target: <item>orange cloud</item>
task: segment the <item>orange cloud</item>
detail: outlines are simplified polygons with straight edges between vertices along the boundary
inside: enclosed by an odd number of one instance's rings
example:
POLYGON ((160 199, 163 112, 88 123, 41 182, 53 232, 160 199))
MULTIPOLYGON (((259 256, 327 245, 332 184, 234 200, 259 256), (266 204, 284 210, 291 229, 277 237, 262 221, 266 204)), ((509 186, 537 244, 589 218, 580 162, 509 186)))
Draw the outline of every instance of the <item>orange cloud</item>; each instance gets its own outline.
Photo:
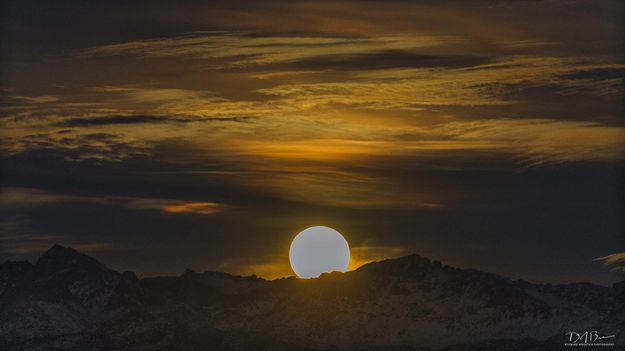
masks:
POLYGON ((204 202, 189 202, 187 203, 176 203, 162 206, 162 210, 165 212, 172 213, 184 213, 207 214, 213 214, 221 210, 221 205, 216 203, 204 202))
POLYGON ((188 213, 206 215, 214 214, 223 210, 227 206, 223 204, 212 202, 197 202, 169 199, 147 198, 127 198, 128 204, 127 202, 128 207, 136 209, 153 210, 159 210, 167 213, 176 214, 181 214, 188 213))
MULTIPOLYGON (((614 253, 603 257, 599 257, 592 260, 594 261, 598 261, 602 262, 606 266, 620 264, 625 263, 625 252, 617 252, 619 253, 614 253)), ((616 266, 611 269, 611 271, 616 272, 625 272, 625 266, 616 266)))

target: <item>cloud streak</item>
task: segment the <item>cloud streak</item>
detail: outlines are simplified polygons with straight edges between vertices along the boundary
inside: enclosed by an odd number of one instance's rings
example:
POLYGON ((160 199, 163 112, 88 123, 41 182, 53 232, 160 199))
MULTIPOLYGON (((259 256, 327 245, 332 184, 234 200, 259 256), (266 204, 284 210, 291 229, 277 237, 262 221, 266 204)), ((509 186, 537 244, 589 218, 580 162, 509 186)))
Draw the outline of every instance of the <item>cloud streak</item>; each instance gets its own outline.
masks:
POLYGON ((398 50, 412 50, 433 47, 462 39, 450 37, 437 37, 425 35, 403 35, 399 34, 373 37, 340 37, 297 35, 288 36, 274 35, 262 36, 244 32, 218 32, 200 32, 172 38, 160 38, 94 47, 83 51, 82 55, 87 57, 109 55, 117 55, 147 57, 191 57, 211 60, 216 67, 262 65, 312 60, 323 57, 328 51, 336 55, 361 55, 372 51, 379 52, 398 50))
MULTIPOLYGON (((614 265, 625 263, 625 252, 618 252, 602 257, 594 258, 593 261, 597 261, 602 262, 605 266, 609 266, 614 265)), ((611 267, 611 271, 616 272, 625 272, 625 266, 619 265, 612 268, 611 267)))
POLYGON ((130 197, 105 195, 101 196, 95 195, 83 195, 56 193, 40 189, 11 187, 5 187, 0 190, 0 208, 5 209, 44 207, 70 203, 79 204, 87 204, 109 206, 121 206, 135 210, 156 210, 171 214, 187 214, 210 215, 220 212, 233 207, 227 205, 215 202, 198 202, 175 199, 150 198, 130 197))

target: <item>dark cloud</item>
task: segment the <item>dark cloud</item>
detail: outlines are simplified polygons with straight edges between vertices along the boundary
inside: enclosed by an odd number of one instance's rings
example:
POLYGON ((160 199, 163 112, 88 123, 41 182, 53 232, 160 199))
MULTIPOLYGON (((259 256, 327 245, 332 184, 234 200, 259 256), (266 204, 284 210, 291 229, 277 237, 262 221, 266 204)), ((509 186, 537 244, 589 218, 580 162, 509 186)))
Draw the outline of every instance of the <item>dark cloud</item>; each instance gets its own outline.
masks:
POLYGON ((238 122, 243 123, 248 122, 255 118, 246 116, 236 117, 226 117, 222 118, 216 117, 190 117, 186 118, 167 116, 132 115, 114 115, 115 116, 79 117, 71 118, 57 123, 58 126, 67 127, 89 127, 94 126, 117 125, 151 124, 168 123, 184 123, 208 121, 215 122, 238 122))
POLYGON ((82 127, 125 124, 145 124, 152 123, 156 124, 161 123, 184 123, 208 121, 217 122, 248 122, 255 117, 236 117, 214 118, 207 117, 199 118, 185 118, 157 116, 133 115, 128 116, 110 116, 73 118, 58 123, 59 126, 72 127, 82 127))
POLYGON ((168 118, 166 119, 154 116, 133 115, 131 116, 112 116, 90 117, 82 117, 72 118, 58 123, 58 125, 68 127, 76 127, 99 126, 105 125, 126 124, 160 123, 167 122, 185 122, 185 120, 168 118))
POLYGON ((621 84, 625 84, 625 68, 595 68, 597 69, 585 70, 579 70, 572 72, 560 75, 559 77, 562 79, 569 79, 576 80, 580 79, 601 80, 621 79, 621 84))
MULTIPOLYGON (((1 162, 5 171, 12 170, 13 161, 22 160, 29 162, 46 161, 47 157, 53 162, 60 160, 67 162, 75 161, 80 162, 115 162, 133 155, 144 154, 150 149, 145 145, 129 143, 119 135, 111 133, 87 133, 69 136, 65 133, 60 134, 61 138, 56 137, 57 133, 53 133, 19 138, 9 138, 5 140, 3 145, 6 158, 1 162), (19 151, 10 148, 18 147, 19 151)), ((6 172, 7 178, 11 172, 6 172)))

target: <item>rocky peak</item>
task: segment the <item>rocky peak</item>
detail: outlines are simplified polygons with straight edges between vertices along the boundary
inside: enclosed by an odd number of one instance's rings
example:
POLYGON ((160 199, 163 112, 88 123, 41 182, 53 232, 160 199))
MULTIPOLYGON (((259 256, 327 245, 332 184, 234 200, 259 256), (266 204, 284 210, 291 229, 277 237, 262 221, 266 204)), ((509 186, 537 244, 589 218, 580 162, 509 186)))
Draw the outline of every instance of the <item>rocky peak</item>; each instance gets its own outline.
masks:
POLYGON ((437 270, 444 269, 440 262, 431 260, 416 254, 415 254, 393 259, 388 259, 377 262, 368 263, 360 268, 356 271, 367 275, 371 274, 389 277, 400 276, 408 278, 410 277, 427 275, 437 270))
POLYGON ((109 272, 109 269, 95 259, 80 253, 70 247, 65 247, 55 244, 39 258, 35 266, 37 271, 54 273, 69 270, 88 270, 94 273, 98 272, 103 273, 109 272))
POLYGON ((80 253, 72 248, 55 244, 39 258, 33 269, 32 276, 28 280, 24 289, 32 297, 43 301, 54 302, 69 300, 75 301, 94 313, 106 305, 122 281, 121 274, 108 268, 95 259, 80 253))

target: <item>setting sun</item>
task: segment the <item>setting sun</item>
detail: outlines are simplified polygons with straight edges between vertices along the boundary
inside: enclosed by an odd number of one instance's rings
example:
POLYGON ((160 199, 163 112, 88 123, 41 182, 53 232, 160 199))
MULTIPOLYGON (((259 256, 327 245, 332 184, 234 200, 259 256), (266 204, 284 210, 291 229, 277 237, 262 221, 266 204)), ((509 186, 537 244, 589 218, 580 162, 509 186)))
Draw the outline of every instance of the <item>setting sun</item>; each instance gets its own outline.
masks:
POLYGON ((349 246, 346 240, 340 233, 333 229, 323 226, 316 226, 308 228, 297 235, 293 240, 291 244, 289 257, 292 268, 299 278, 311 278, 318 277, 320 274, 335 271, 345 272, 349 264, 350 256, 349 246))

